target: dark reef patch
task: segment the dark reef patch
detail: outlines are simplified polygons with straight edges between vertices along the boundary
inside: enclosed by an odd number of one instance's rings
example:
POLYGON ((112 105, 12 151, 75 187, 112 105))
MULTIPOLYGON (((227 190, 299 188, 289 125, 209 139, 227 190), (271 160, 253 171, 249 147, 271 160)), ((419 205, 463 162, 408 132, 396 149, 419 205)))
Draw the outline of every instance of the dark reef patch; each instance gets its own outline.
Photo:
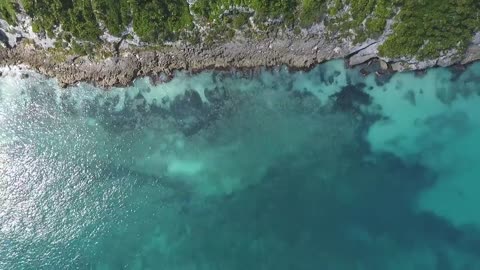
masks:
POLYGON ((360 113, 360 106, 365 105, 371 105, 371 97, 364 90, 366 84, 361 83, 354 85, 348 85, 342 88, 343 89, 339 92, 329 97, 334 100, 334 107, 333 105, 334 110, 344 111, 349 111, 353 112, 360 113))

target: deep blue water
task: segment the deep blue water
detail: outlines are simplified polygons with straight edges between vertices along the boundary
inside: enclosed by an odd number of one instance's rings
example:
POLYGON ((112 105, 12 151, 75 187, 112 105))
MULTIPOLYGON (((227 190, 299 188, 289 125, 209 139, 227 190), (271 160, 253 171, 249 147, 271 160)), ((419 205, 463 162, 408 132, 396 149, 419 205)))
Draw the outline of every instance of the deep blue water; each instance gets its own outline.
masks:
POLYGON ((4 71, 0 81, 0 269, 186 269, 227 270, 231 269, 420 270, 480 270, 480 176, 480 64, 472 65, 462 72, 439 68, 428 70, 425 74, 401 73, 389 77, 361 76, 357 69, 344 69, 342 61, 331 61, 308 72, 289 72, 283 68, 250 73, 208 72, 197 74, 178 73, 172 81, 154 86, 146 79, 137 80, 132 87, 105 91, 85 84, 60 90, 55 81, 33 74, 23 80, 18 71, 4 71))

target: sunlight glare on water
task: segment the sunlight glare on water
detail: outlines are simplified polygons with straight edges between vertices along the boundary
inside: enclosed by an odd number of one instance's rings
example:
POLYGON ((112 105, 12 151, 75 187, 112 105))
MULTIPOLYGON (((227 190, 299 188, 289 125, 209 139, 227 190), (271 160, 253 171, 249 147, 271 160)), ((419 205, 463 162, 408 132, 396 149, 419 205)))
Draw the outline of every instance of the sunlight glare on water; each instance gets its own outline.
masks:
POLYGON ((342 61, 333 61, 318 66, 310 71, 264 70, 250 74, 206 71, 195 75, 180 72, 168 83, 153 85, 146 79, 139 79, 130 88, 117 88, 105 91, 86 84, 60 90, 55 81, 32 73, 27 79, 22 79, 19 71, 4 71, 0 81, 0 269, 292 269, 377 270, 480 269, 480 217, 476 210, 480 196, 480 170, 476 164, 480 157, 480 87, 480 64, 472 65, 462 72, 439 68, 428 70, 423 76, 412 73, 394 74, 391 78, 360 75, 357 69, 345 69, 342 61))

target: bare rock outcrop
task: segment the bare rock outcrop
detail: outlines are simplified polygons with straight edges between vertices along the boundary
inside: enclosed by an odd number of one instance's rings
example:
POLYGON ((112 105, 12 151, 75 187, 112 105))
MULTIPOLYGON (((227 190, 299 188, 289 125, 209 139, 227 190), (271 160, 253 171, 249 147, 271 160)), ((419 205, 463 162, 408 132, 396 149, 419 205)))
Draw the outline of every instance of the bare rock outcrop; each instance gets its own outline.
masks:
POLYGON ((239 69, 285 65, 294 69, 308 69, 319 63, 333 59, 348 58, 349 65, 354 66, 375 59, 381 59, 384 66, 395 71, 419 70, 438 65, 445 66, 461 63, 463 64, 480 59, 480 37, 478 34, 463 58, 454 53, 444 55, 438 59, 423 61, 405 58, 399 59, 388 59, 379 57, 378 52, 379 41, 371 40, 359 45, 354 45, 346 40, 335 40, 323 38, 319 35, 308 34, 297 36, 285 36, 278 38, 268 38, 261 40, 240 39, 208 47, 204 45, 176 45, 164 47, 160 50, 150 50, 130 48, 119 50, 117 54, 106 59, 93 59, 87 56, 77 57, 69 57, 65 60, 59 60, 57 56, 39 45, 29 42, 21 42, 12 48, 0 48, 0 66, 25 65, 37 72, 51 77, 55 77, 63 87, 81 82, 88 82, 101 87, 124 86, 131 84, 137 77, 146 76, 171 76, 175 70, 184 70, 197 71, 207 69, 239 69))

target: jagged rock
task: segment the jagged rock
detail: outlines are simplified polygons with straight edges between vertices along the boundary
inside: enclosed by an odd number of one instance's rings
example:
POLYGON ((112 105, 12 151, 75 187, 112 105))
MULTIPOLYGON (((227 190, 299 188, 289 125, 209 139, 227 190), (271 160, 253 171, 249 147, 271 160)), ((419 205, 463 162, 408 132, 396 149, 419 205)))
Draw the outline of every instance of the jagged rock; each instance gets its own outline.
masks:
MULTIPOLYGON (((0 66, 24 64, 44 75, 56 77, 61 85, 65 86, 84 81, 92 83, 100 87, 123 86, 129 85, 137 76, 146 76, 165 73, 169 78, 175 70, 189 70, 196 71, 213 68, 218 69, 269 67, 285 65, 298 69, 304 69, 328 60, 352 56, 349 60, 350 65, 367 61, 372 58, 377 58, 377 43, 371 41, 355 46, 345 42, 344 40, 328 39, 319 35, 313 38, 293 40, 280 35, 275 38, 268 38, 261 40, 232 41, 207 48, 204 44, 196 45, 178 45, 164 48, 157 51, 139 50, 133 49, 121 50, 117 56, 102 60, 92 60, 95 58, 73 56, 61 62, 46 50, 38 45, 34 45, 30 42, 20 42, 16 47, 9 49, 0 49, 0 66), (263 50, 257 48, 268 48, 271 44, 272 49, 263 50)), ((440 60, 425 61, 421 62, 410 59, 404 59, 397 61, 390 59, 392 70, 397 71, 423 69, 439 64, 444 65, 451 65, 456 63, 460 60, 447 55, 440 60)), ((471 45, 462 64, 480 59, 480 47, 476 45, 471 45)), ((380 61, 381 69, 388 69, 388 64, 384 61, 380 61)))
POLYGON ((393 71, 397 71, 401 72, 405 70, 406 70, 405 64, 402 62, 396 62, 391 64, 391 67, 393 71))
POLYGON ((356 52, 350 57, 349 61, 349 65, 351 66, 355 66, 364 63, 368 62, 370 60, 378 57, 378 43, 373 43, 364 48, 363 48, 356 52))
MULTIPOLYGON (((195 71, 211 68, 220 69, 266 67, 285 65, 298 69, 303 69, 328 60, 349 57, 348 64, 352 66, 367 62, 374 58, 379 58, 378 48, 392 32, 393 19, 387 20, 385 31, 376 40, 371 39, 356 45, 349 38, 327 37, 325 23, 319 23, 301 31, 301 35, 295 35, 292 31, 284 29, 266 33, 267 38, 260 40, 239 37, 233 41, 227 42, 210 47, 205 44, 189 45, 184 42, 172 43, 158 51, 143 50, 146 43, 141 42, 131 26, 119 37, 115 37, 106 32, 101 37, 105 51, 114 51, 114 57, 103 60, 92 60, 93 58, 74 56, 67 57, 67 61, 62 62, 46 50, 54 46, 54 40, 41 33, 34 33, 32 29, 32 20, 22 8, 17 15, 18 24, 14 26, 10 25, 4 20, 0 19, 0 43, 10 49, 0 48, 0 66, 24 64, 36 71, 48 76, 55 76, 61 85, 65 86, 82 81, 90 82, 102 87, 123 86, 130 84, 136 77, 160 74, 166 74, 168 78, 176 70, 191 70, 195 71), (29 41, 22 43, 22 38, 29 41)), ((464 57, 454 52, 450 52, 437 59, 429 61, 418 61, 414 59, 384 59, 392 63, 391 68, 396 71, 424 69, 435 65, 448 66, 460 62, 464 64, 480 59, 480 33, 476 33, 464 57)), ((383 59, 380 63, 381 69, 387 70, 391 67, 383 59)), ((192 4, 195 0, 187 0, 192 4)))
POLYGON ((371 73, 369 71, 364 68, 363 67, 360 71, 360 74, 363 76, 367 76, 371 73))
POLYGON ((380 60, 380 68, 383 70, 387 70, 389 69, 389 65, 386 61, 382 60, 380 60))
POLYGON ((467 50, 464 58, 461 62, 463 64, 469 63, 475 61, 480 60, 480 33, 477 33, 477 34, 474 39, 474 40, 467 50))
POLYGON ((2 43, 5 47, 9 48, 10 46, 9 42, 9 38, 7 36, 4 31, 3 32, 1 28, 0 30, 0 43, 2 43))
POLYGON ((12 34, 0 28, 0 42, 7 48, 12 48, 17 45, 17 40, 19 41, 22 39, 20 38, 15 34, 12 34))
MULTIPOLYGON (((422 70, 431 67, 437 66, 438 64, 438 59, 433 59, 435 60, 430 60, 420 61, 412 63, 409 63, 407 66, 407 70, 422 70)), ((454 64, 452 63, 448 64, 450 65, 454 64)))
POLYGON ((224 101, 226 97, 226 93, 225 89, 216 87, 217 88, 211 89, 205 89, 204 94, 207 100, 211 103, 215 104, 220 103, 224 101))

